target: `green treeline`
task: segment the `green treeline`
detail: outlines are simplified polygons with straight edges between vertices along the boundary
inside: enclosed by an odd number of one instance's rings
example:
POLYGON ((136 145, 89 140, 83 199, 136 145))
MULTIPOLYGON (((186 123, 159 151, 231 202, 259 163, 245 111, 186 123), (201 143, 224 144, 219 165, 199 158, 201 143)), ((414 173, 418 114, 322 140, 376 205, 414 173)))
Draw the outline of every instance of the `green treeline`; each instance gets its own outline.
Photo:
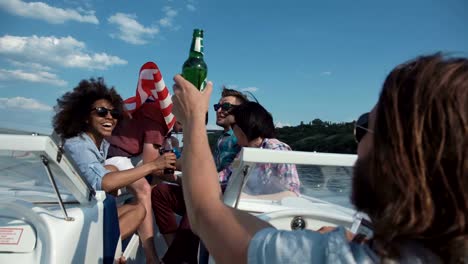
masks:
MULTIPOLYGON (((328 121, 323 121, 319 119, 315 119, 308 123, 301 122, 299 126, 294 126, 279 128, 276 131, 278 139, 290 145, 293 150, 304 151, 312 151, 334 153, 341 153, 356 154, 357 146, 353 135, 354 123, 352 122, 333 123, 328 121)), ((213 151, 217 139, 221 134, 221 130, 208 134, 210 145, 213 151)))
POLYGON ((293 150, 325 152, 334 153, 341 153, 356 154, 357 146, 353 136, 354 124, 353 122, 334 123, 327 121, 323 121, 319 119, 315 119, 306 125, 303 121, 299 126, 291 127, 277 128, 277 138, 282 141, 290 145, 293 150))

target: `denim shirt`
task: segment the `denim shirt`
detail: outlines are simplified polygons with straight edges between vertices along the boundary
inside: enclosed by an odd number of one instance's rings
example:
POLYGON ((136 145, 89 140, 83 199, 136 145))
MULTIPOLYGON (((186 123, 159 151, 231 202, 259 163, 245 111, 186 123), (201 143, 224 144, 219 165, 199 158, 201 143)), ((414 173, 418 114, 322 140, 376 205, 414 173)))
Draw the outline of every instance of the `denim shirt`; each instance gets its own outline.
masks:
POLYGON ((277 230, 273 228, 265 228, 256 233, 250 242, 248 249, 248 263, 263 263, 267 264, 280 263, 348 263, 352 264, 363 263, 379 263, 380 259, 367 245, 352 243, 348 242, 346 236, 344 227, 339 227, 331 232, 324 234, 308 230, 293 231, 277 230))
POLYGON ((66 152, 75 162, 81 175, 85 177, 89 184, 96 190, 102 190, 101 184, 103 176, 110 172, 103 166, 108 153, 109 143, 103 139, 99 151, 92 139, 85 133, 81 133, 80 135, 70 138, 65 141, 64 148, 66 152))
MULTIPOLYGON (((338 264, 342 263, 357 264, 366 264, 381 263, 382 260, 369 243, 362 243, 349 242, 346 236, 346 229, 341 226, 332 231, 324 234, 309 230, 291 231, 279 230, 269 227, 258 231, 251 240, 248 247, 248 263, 264 264, 285 263, 323 263, 338 264)), ((423 246, 420 242, 414 241, 401 241, 398 249, 400 256, 385 260, 386 263, 413 264, 439 264, 444 262, 439 257, 423 246)))

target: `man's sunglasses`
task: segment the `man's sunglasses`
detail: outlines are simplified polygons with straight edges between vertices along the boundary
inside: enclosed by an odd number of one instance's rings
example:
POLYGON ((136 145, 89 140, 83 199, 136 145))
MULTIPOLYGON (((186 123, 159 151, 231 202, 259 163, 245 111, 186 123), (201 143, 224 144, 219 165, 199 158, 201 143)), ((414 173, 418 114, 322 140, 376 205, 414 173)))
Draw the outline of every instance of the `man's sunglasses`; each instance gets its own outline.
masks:
POLYGON ((359 117, 355 123, 354 130, 354 136, 357 143, 359 143, 365 135, 367 132, 372 133, 375 131, 369 129, 368 126, 369 113, 364 113, 359 117))
POLYGON ((95 107, 97 108, 93 108, 92 111, 95 111, 98 116, 101 117, 106 117, 110 111, 111 116, 115 119, 119 119, 122 117, 122 113, 119 110, 115 109, 108 109, 104 107, 95 107))
POLYGON ((228 111, 232 109, 232 108, 236 106, 236 105, 231 104, 226 102, 227 103, 217 104, 212 105, 214 106, 214 110, 217 111, 221 108, 224 111, 228 111))

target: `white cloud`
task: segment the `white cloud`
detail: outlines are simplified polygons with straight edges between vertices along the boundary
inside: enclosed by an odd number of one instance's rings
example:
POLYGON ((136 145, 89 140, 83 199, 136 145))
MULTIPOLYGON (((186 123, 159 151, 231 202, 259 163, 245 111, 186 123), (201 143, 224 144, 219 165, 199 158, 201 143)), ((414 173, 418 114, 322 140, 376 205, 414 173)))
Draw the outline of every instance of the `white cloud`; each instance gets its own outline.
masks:
POLYGON ((323 71, 325 72, 321 72, 320 75, 323 76, 329 76, 333 73, 329 71, 323 71))
POLYGON ((62 24, 68 21, 75 21, 85 23, 100 24, 96 16, 94 11, 86 11, 69 9, 65 9, 54 7, 42 2, 24 2, 20 0, 0 0, 0 8, 3 9, 12 14, 24 17, 37 19, 44 20, 50 23, 55 24, 62 24))
POLYGON ((292 125, 289 123, 284 123, 284 124, 280 122, 277 122, 275 125, 276 128, 280 128, 290 126, 292 125))
POLYGON ((8 59, 9 63, 18 68, 29 69, 37 71, 52 71, 52 68, 38 63, 34 63, 30 62, 29 63, 25 62, 22 62, 14 60, 8 59))
POLYGON ((11 98, 0 98, 0 108, 4 109, 5 108, 21 109, 28 110, 48 111, 52 111, 52 107, 44 104, 36 100, 31 98, 19 97, 15 97, 11 98))
POLYGON ((83 6, 89 9, 92 9, 93 5, 92 0, 63 0, 66 4, 71 5, 77 6, 77 9, 79 10, 83 9, 80 7, 83 6))
POLYGON ((55 74, 46 71, 26 72, 22 70, 12 70, 0 69, 0 80, 15 80, 26 81, 36 83, 42 83, 49 84, 57 86, 66 86, 67 82, 61 79, 55 74))
POLYGON ((240 89, 242 91, 247 92, 245 91, 253 93, 258 91, 259 89, 256 87, 248 87, 240 89))
POLYGON ((85 43, 79 41, 70 36, 59 38, 53 36, 47 37, 40 37, 35 35, 28 37, 24 37, 6 35, 0 38, 0 54, 15 56, 33 62, 43 64, 52 64, 72 68, 105 69, 114 65, 124 65, 128 62, 116 56, 109 55, 105 53, 91 53, 87 51, 85 43))
POLYGON ((111 37, 115 37, 129 43, 139 45, 147 43, 149 39, 153 38, 157 34, 159 33, 159 28, 155 27, 157 26, 146 27, 139 23, 136 19, 137 17, 134 15, 121 13, 117 13, 108 18, 108 22, 112 24, 117 25, 119 32, 116 34, 111 34, 111 37))
POLYGON ((196 7, 192 4, 187 4, 186 6, 187 10, 191 11, 195 11, 196 9, 196 7))
POLYGON ((159 20, 159 23, 161 27, 176 29, 177 27, 176 28, 173 24, 175 16, 176 17, 178 13, 176 10, 169 6, 165 6, 162 10, 164 12, 165 16, 159 20))

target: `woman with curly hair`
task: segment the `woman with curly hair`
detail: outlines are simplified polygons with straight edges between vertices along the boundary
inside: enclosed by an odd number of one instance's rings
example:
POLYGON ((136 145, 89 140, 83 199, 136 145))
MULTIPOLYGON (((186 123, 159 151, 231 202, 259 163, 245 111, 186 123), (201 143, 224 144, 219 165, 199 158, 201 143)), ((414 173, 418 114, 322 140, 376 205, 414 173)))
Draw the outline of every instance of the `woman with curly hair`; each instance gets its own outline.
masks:
MULTIPOLYGON (((122 119, 124 109, 122 99, 115 89, 107 87, 102 78, 82 80, 72 92, 68 92, 57 100, 56 113, 53 120, 54 131, 65 140, 64 149, 76 163, 79 171, 87 180, 95 190, 102 190, 108 193, 112 193, 139 180, 143 180, 146 175, 159 172, 166 168, 175 169, 176 156, 172 153, 167 153, 161 156, 153 162, 146 163, 133 169, 118 171, 116 167, 111 165, 105 165, 109 144, 104 138, 110 136, 118 121, 122 119)), ((120 206, 118 209, 120 231, 122 239, 129 237, 137 228, 141 237, 146 238, 142 242, 146 257, 147 263, 159 263, 153 240, 153 233, 147 234, 148 230, 142 230, 141 224, 147 213, 140 200, 133 203, 120 206)))

